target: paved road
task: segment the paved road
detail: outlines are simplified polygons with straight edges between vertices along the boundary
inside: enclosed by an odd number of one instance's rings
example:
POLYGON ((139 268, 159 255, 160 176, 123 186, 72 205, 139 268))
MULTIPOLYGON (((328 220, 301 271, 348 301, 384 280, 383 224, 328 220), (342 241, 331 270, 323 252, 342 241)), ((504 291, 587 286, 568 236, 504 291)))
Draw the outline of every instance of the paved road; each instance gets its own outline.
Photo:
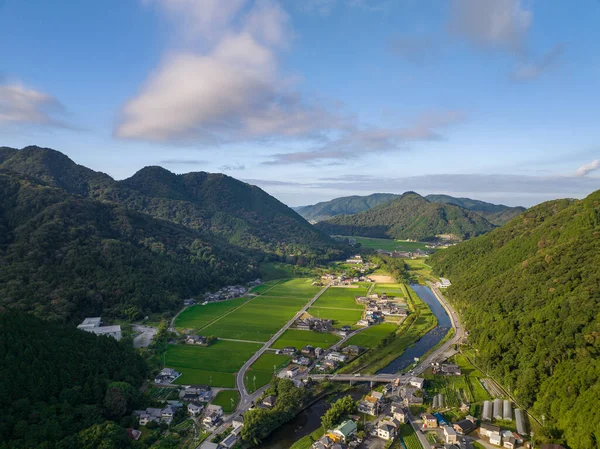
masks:
POLYGON ((330 351, 335 351, 339 348, 348 340, 357 334, 369 328, 366 326, 358 329, 352 332, 345 337, 341 340, 330 347, 330 351))
POLYGON ((237 374, 236 381, 237 388, 240 393, 240 400, 238 404, 238 409, 248 406, 251 401, 250 396, 246 389, 244 382, 246 372, 250 367, 276 340, 304 314, 329 287, 329 284, 322 289, 299 311, 295 314, 293 318, 286 323, 277 333, 272 336, 270 340, 265 343, 262 348, 257 351, 242 367, 237 374))
POLYGON ((141 348, 149 346, 152 340, 158 331, 158 329, 154 327, 139 325, 134 324, 132 327, 135 332, 138 333, 134 338, 133 341, 134 348, 141 348))

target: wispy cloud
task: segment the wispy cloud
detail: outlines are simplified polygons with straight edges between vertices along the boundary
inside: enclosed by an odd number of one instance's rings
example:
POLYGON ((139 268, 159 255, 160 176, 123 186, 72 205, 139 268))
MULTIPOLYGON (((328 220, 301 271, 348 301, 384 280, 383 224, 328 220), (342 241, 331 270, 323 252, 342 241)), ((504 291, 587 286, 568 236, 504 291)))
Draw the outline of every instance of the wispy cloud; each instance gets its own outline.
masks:
POLYGON ((209 162, 205 160, 189 159, 167 159, 160 161, 161 164, 170 165, 205 165, 209 163, 209 162))
POLYGON ((531 26, 533 15, 531 11, 525 8, 523 0, 450 0, 451 14, 450 29, 455 33, 467 39, 476 46, 508 49, 515 52, 520 52, 523 48, 524 40, 531 26))
POLYGON ((68 127, 67 123, 62 119, 65 113, 65 109, 62 103, 55 97, 17 82, 18 83, 6 83, 0 84, 0 125, 5 124, 28 124, 58 127, 68 127))
POLYGON ((393 4, 393 0, 306 0, 298 1, 294 0, 293 2, 296 7, 305 12, 316 13, 325 16, 330 14, 336 6, 344 6, 363 9, 363 10, 376 12, 388 10, 393 4))
POLYGON ((437 55, 441 46, 432 36, 417 36, 405 37, 393 37, 389 43, 389 51, 398 56, 413 64, 422 64, 429 61, 437 55))
POLYGON ((595 160, 587 164, 585 164, 578 168, 578 169, 575 174, 578 177, 584 177, 593 172, 600 169, 600 160, 595 160))
POLYGON ((230 171, 243 170, 246 168, 244 164, 239 164, 241 163, 237 162, 233 164, 228 164, 220 166, 219 169, 223 171, 230 171))
POLYGON ((516 81, 531 81, 536 79, 546 72, 554 67, 556 63, 565 52, 565 48, 564 44, 557 44, 547 52, 538 60, 534 60, 526 61, 520 64, 513 73, 512 76, 516 81))
POLYGON ((433 111, 420 115, 409 126, 394 128, 383 128, 350 126, 342 131, 339 136, 328 140, 316 148, 306 151, 274 154, 273 158, 263 163, 269 165, 307 163, 326 160, 330 161, 353 159, 364 155, 395 150, 410 150, 409 143, 417 141, 434 141, 443 139, 442 130, 447 127, 463 122, 467 116, 462 111, 456 110, 433 111))

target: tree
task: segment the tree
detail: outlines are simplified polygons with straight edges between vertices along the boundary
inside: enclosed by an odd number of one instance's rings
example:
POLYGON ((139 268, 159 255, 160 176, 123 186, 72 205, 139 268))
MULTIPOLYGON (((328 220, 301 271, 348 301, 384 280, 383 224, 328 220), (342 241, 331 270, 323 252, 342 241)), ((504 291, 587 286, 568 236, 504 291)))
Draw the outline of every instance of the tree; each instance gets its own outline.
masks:
POLYGON ((333 403, 327 412, 322 416, 321 421, 323 429, 326 430, 331 429, 342 421, 344 417, 357 411, 357 405, 351 396, 346 396, 333 403))

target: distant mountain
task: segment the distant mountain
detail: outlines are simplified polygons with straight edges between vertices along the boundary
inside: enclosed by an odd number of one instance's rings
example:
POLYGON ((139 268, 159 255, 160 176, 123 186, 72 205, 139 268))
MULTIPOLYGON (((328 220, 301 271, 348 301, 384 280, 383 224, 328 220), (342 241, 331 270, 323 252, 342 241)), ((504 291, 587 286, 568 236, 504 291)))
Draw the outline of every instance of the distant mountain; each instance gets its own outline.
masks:
POLYGON ((431 202, 450 204, 456 205, 477 213, 484 217, 493 224, 500 226, 506 223, 526 210, 524 207, 511 207, 503 205, 499 205, 477 200, 466 198, 458 198, 446 195, 427 195, 425 198, 431 202))
POLYGON ((453 285, 446 292, 462 313, 470 333, 469 340, 477 350, 473 352, 478 364, 493 375, 526 407, 532 407, 536 416, 545 418, 545 425, 538 437, 564 439, 572 449, 589 449, 597 447, 600 437, 597 419, 588 419, 595 412, 600 395, 600 237, 600 190, 581 200, 560 200, 543 203, 528 210, 499 229, 436 254, 430 259, 436 272, 449 278, 453 285))
POLYGON ((134 318, 156 312, 166 312, 178 308, 182 299, 231 283, 244 281, 257 276, 257 263, 249 254, 228 244, 210 239, 194 230, 130 210, 121 205, 108 203, 70 194, 60 189, 39 183, 33 178, 6 171, 0 171, 0 291, 0 312, 13 309, 29 312, 46 319, 75 322, 86 316, 108 315, 134 318))
POLYGON ((383 238, 430 240, 439 235, 451 235, 460 240, 476 236, 491 231, 495 227, 484 218, 477 214, 461 207, 448 204, 433 203, 413 192, 407 192, 390 202, 354 215, 341 215, 316 224, 317 228, 332 235, 350 235, 383 238))
POLYGON ((328 201, 318 203, 314 205, 302 206, 294 208, 298 213, 306 219, 312 222, 316 222, 323 221, 338 215, 348 215, 362 212, 382 204, 387 203, 399 196, 395 194, 379 193, 375 193, 367 196, 351 196, 338 198, 328 201))
POLYGON ((301 258, 307 262, 339 257, 344 252, 337 243, 314 228, 294 211, 259 188, 242 182, 225 175, 201 172, 176 175, 161 167, 145 167, 130 178, 122 181, 116 181, 107 175, 76 164, 62 153, 46 148, 28 147, 22 150, 4 149, 5 159, 0 164, 0 168, 31 176, 48 185, 60 188, 69 193, 124 205, 130 209, 178 224, 245 249, 250 249, 281 257, 301 258))

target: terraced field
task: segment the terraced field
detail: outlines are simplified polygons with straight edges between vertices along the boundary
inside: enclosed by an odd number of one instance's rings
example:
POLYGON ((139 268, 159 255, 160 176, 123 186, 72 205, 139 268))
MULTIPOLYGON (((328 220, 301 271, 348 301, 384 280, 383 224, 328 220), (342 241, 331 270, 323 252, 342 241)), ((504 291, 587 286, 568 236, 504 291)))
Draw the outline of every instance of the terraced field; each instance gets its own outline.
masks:
POLYGON ((208 347, 203 347, 191 345, 170 345, 166 351, 165 365, 182 373, 175 383, 182 385, 197 384, 231 388, 235 388, 235 374, 241 367, 262 345, 258 344, 223 341, 219 341, 208 347))
POLYGON ((245 382, 247 390, 252 393, 256 385, 256 390, 269 383, 275 373, 287 365, 292 359, 288 356, 275 354, 266 352, 260 356, 247 372, 245 382))
POLYGON ((293 329, 288 329, 272 346, 273 348, 282 349, 288 346, 294 347, 299 350, 308 345, 315 347, 320 347, 325 350, 342 339, 337 335, 329 333, 322 333, 318 332, 293 329))

